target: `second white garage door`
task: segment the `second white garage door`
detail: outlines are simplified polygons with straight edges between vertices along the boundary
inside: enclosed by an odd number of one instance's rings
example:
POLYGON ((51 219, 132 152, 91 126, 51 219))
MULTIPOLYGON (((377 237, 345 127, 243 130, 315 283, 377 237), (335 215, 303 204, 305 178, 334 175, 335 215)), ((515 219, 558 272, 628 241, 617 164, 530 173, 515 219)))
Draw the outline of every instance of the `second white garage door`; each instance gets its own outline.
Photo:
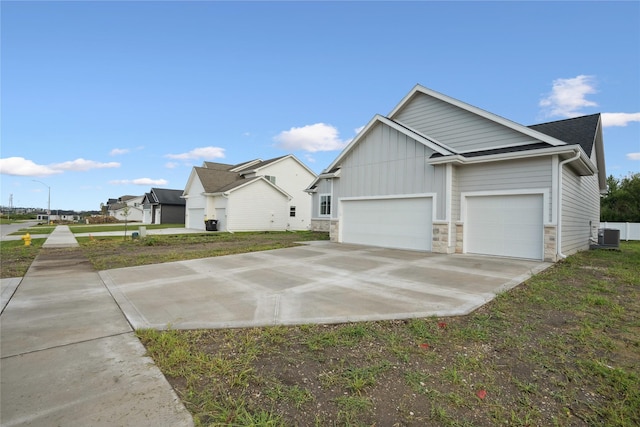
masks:
POLYGON ((341 237, 341 242, 402 249, 431 251, 432 217, 432 199, 428 197, 416 197, 416 198, 349 200, 342 200, 341 237))
POLYGON ((465 252, 471 253, 533 259, 543 259, 543 196, 538 194, 520 195, 480 196, 466 197, 465 245, 465 252))

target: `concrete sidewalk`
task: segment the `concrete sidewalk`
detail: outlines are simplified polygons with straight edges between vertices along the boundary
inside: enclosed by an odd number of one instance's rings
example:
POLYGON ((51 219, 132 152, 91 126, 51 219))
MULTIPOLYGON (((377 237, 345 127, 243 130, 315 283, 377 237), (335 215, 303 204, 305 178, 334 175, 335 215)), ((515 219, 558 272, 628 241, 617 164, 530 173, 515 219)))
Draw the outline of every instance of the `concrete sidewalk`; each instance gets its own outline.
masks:
POLYGON ((5 426, 29 425, 34 426, 62 425, 67 426, 140 426, 147 425, 170 426, 193 426, 193 420, 169 384, 150 358, 144 356, 145 350, 99 276, 79 249, 55 249, 77 245, 67 227, 57 227, 42 251, 17 287, 0 317, 1 364, 0 379, 0 425, 5 426))
POLYGON ((68 226, 64 225, 58 225, 54 230, 49 236, 43 245, 43 248, 55 248, 74 247, 78 247, 79 245, 76 239, 73 234, 70 230, 68 226))

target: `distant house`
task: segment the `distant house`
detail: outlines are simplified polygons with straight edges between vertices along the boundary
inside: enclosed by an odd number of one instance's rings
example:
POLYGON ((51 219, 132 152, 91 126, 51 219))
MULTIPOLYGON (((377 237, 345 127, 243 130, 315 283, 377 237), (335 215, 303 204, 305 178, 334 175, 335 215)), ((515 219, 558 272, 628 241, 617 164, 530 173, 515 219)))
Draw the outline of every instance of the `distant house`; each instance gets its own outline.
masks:
POLYGON ((37 214, 37 221, 70 222, 76 222, 80 220, 80 216, 74 211, 55 210, 57 211, 52 211, 50 215, 45 213, 41 214, 37 214))
POLYGON ((143 217, 142 201, 145 196, 138 196, 126 195, 120 197, 117 199, 109 199, 107 206, 107 214, 121 221, 141 222, 143 217))
POLYGON ((187 228, 206 229, 205 223, 208 219, 217 221, 217 229, 223 231, 307 230, 310 226, 311 216, 311 196, 305 192, 306 187, 315 179, 316 175, 292 154, 264 161, 258 159, 234 165, 210 162, 204 162, 203 167, 194 167, 190 175, 182 196, 186 201, 186 211, 185 224, 187 228))
POLYGON ((597 114, 529 126, 524 126, 417 84, 387 116, 376 115, 307 189, 313 196, 312 229, 330 231, 331 239, 339 242, 445 253, 467 253, 555 261, 576 251, 588 249, 592 239, 596 238, 599 224, 600 194, 606 191, 606 180, 601 117, 597 114))
POLYGON ((142 222, 146 224, 184 224, 185 220, 185 209, 186 203, 182 196, 183 190, 151 188, 150 192, 145 194, 142 201, 143 211, 143 217, 142 222))

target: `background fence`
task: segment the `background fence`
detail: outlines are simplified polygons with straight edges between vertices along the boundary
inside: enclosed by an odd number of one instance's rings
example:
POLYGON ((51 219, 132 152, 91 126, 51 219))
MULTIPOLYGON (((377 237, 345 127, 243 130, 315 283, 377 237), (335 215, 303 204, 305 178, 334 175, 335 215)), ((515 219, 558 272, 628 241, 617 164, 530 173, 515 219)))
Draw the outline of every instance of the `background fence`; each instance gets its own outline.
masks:
POLYGON ((620 230, 620 240, 640 240, 640 223, 634 223, 612 222, 600 222, 600 228, 615 229, 620 230))

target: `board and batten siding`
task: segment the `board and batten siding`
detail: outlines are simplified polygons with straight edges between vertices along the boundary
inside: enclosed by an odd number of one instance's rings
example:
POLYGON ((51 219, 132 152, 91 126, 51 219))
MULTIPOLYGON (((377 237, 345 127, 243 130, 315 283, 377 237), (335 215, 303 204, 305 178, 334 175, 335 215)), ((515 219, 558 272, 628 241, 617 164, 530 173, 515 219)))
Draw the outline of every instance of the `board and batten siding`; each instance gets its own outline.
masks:
POLYGON ((436 193, 436 219, 444 219, 445 213, 444 193, 445 187, 445 166, 434 167, 426 162, 434 151, 412 138, 379 122, 348 154, 343 161, 339 180, 339 189, 334 185, 334 198, 351 197, 371 197, 393 195, 405 195, 429 193, 436 193))
POLYGON ((540 141, 485 118, 425 94, 417 94, 404 108, 396 113, 392 118, 428 136, 433 138, 459 152, 470 152, 490 148, 529 144, 540 141))
POLYGON ((288 216, 288 198, 269 184, 261 180, 233 191, 229 196, 226 213, 227 217, 226 230, 231 231, 286 231, 288 216))
MULTIPOLYGON (((542 189, 548 191, 547 196, 551 196, 552 178, 552 163, 550 157, 540 157, 531 159, 514 160, 466 165, 456 168, 458 193, 454 202, 453 218, 460 220, 460 193, 465 192, 510 191, 519 190, 542 189)), ((548 210, 545 214, 544 223, 550 223, 552 216, 552 203, 548 203, 548 210)))
POLYGON ((590 239, 599 227, 600 209, 600 200, 597 174, 590 176, 577 176, 567 165, 563 169, 562 194, 562 230, 561 240, 562 252, 567 255, 571 254, 577 251, 589 249, 590 239))

